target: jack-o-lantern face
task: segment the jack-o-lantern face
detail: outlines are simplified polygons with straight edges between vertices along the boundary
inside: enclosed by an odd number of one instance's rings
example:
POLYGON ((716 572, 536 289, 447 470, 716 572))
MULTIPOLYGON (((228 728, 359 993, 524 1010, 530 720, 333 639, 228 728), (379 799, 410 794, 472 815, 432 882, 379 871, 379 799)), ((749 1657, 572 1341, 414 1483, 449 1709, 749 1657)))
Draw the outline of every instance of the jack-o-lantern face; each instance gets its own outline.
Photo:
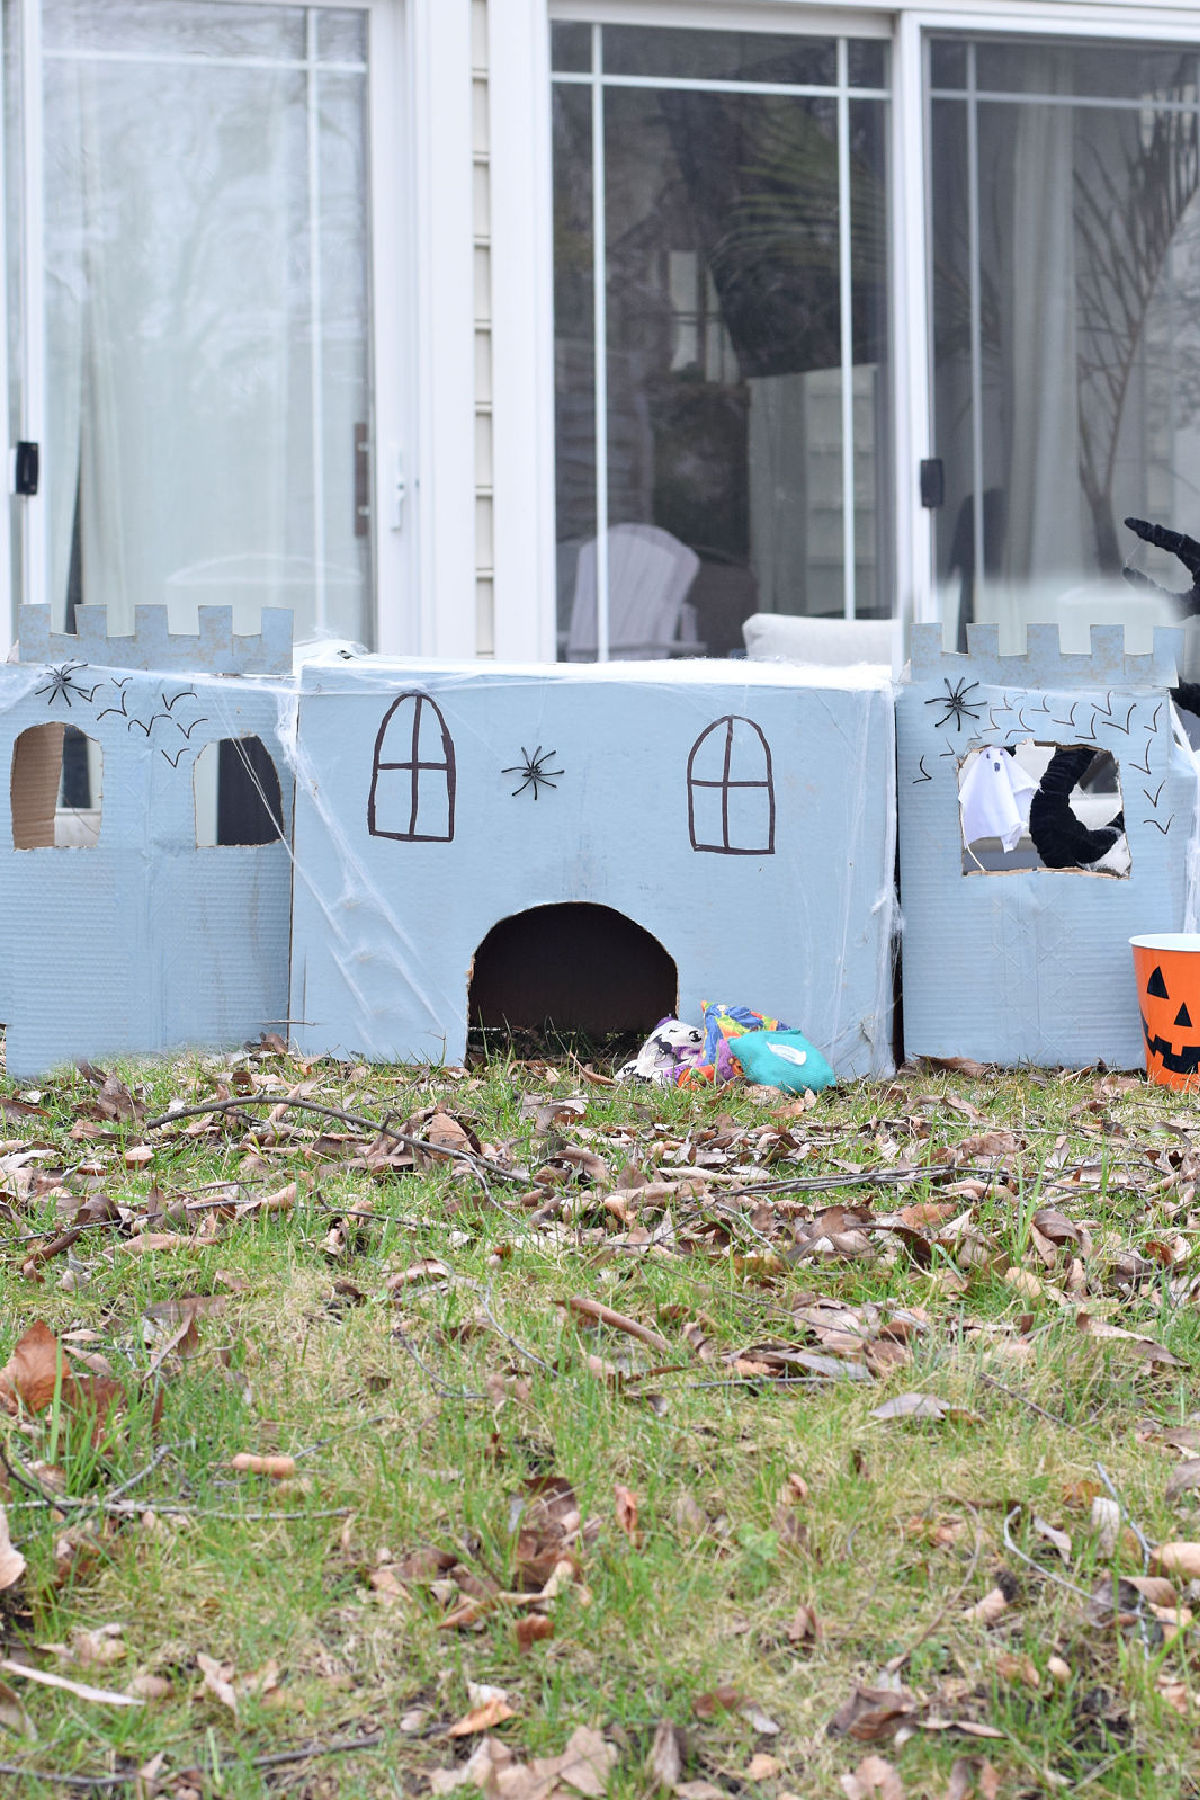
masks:
MULTIPOLYGON (((1156 963, 1150 973, 1140 1000, 1148 1070, 1154 1078, 1169 1086, 1193 1086, 1200 1075, 1200 1040, 1200 1033, 1193 1025, 1192 1011, 1182 994, 1171 997, 1161 964, 1156 963)), ((1193 995, 1196 1016, 1200 1019, 1200 1006, 1193 995)))

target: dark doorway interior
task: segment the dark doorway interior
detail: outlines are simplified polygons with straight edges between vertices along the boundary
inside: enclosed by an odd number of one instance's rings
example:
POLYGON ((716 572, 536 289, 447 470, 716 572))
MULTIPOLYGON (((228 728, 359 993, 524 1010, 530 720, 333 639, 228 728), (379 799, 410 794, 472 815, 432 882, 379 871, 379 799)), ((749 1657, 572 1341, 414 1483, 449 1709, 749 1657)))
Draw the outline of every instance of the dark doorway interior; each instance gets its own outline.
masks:
POLYGON ((678 1002, 678 973, 674 962, 657 939, 616 910, 590 903, 574 902, 533 908, 500 921, 486 936, 475 953, 468 1000, 468 1020, 471 1027, 540 1031, 549 1024, 560 1031, 600 1035, 622 1032, 649 1032, 662 1017, 676 1013, 678 1002))

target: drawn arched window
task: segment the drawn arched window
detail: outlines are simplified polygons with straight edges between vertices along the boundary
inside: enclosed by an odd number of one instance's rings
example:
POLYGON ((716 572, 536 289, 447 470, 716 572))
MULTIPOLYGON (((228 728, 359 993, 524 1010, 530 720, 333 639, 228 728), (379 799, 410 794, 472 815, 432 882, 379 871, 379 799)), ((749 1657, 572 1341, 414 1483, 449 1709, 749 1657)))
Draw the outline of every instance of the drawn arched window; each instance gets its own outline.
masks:
POLYGON ((715 721, 699 736, 690 752, 687 771, 689 834, 693 850, 736 855, 771 855, 775 849, 775 801, 770 747, 760 727, 749 718, 727 715, 715 721))
POLYGON ((384 716, 376 738, 368 810, 368 834, 408 842, 451 842, 454 836, 456 773, 454 744, 439 706, 426 694, 411 691, 395 700, 384 716))

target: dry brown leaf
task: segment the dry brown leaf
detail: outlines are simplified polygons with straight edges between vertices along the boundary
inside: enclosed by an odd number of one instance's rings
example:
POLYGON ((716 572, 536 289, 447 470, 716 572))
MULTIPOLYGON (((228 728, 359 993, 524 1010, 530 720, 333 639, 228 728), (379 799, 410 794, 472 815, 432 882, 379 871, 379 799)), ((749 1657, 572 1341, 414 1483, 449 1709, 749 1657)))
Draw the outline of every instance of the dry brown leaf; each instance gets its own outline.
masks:
POLYGON ((814 1608, 810 1605, 801 1603, 786 1628, 786 1636, 791 1643, 819 1642, 823 1635, 823 1629, 814 1608))
POLYGON ((952 1409, 943 1401, 933 1396, 912 1392, 899 1395, 871 1410, 871 1417, 882 1420, 906 1419, 940 1421, 947 1417, 952 1409))
POLYGON ((581 1726, 573 1732, 559 1761, 558 1778, 589 1800, 599 1800, 606 1792, 609 1775, 617 1760, 616 1748, 607 1743, 599 1731, 581 1726))
POLYGON ((677 1783, 674 1791, 680 1800, 730 1800, 727 1792, 706 1780, 700 1779, 693 1781, 677 1783))
POLYGON ((680 1779, 683 1766, 683 1750, 680 1733, 671 1722, 664 1720, 657 1725, 650 1751, 647 1757, 647 1769, 659 1786, 668 1789, 673 1789, 680 1779))
POLYGON ((496 1692, 481 1704, 474 1707, 447 1729, 445 1735, 453 1739, 489 1732, 501 1723, 515 1716, 515 1711, 500 1693, 496 1692))
POLYGON ((234 1671, 232 1664, 223 1664, 201 1652, 197 1653, 196 1660, 204 1678, 204 1688, 237 1717, 238 1701, 233 1682, 234 1671))
POLYGON ((997 1800, 999 1793, 999 1776, 993 1765, 987 1759, 975 1758, 957 1758, 952 1766, 945 1800, 967 1800, 970 1795, 977 1793, 980 1800, 997 1800))
POLYGON ((0 1505, 0 1590, 5 1590, 13 1586, 24 1574, 27 1564, 23 1555, 13 1547, 10 1541, 8 1521, 4 1507, 0 1505))
POLYGON ((515 1629, 518 1647, 523 1653, 529 1651, 536 1642, 547 1640, 553 1637, 555 1632, 554 1621, 545 1615, 531 1614, 517 1621, 515 1629))
POLYGON ((777 1777, 782 1771, 782 1762, 778 1758, 763 1752, 758 1752, 752 1756, 746 1772, 746 1779, 753 1782, 762 1782, 777 1777))
POLYGON ((692 1495, 685 1490, 677 1498, 672 1506, 671 1512, 672 1520, 677 1529, 690 1535, 696 1535, 705 1531, 708 1526, 708 1519, 692 1495))
POLYGON ((71 1652, 73 1660, 83 1666, 95 1665, 106 1666, 123 1660, 127 1654, 127 1647, 123 1638, 123 1625, 114 1623, 90 1630, 74 1626, 71 1631, 71 1652))
POLYGON ((139 1699, 146 1700, 162 1699, 170 1696, 173 1691, 171 1682, 163 1676, 150 1672, 143 1671, 135 1675, 129 1683, 128 1692, 139 1699))
POLYGON ((895 1766, 880 1756, 872 1755, 864 1758, 852 1775, 848 1773, 841 1775, 840 1784, 849 1800, 870 1800, 871 1796, 879 1796, 881 1800, 903 1800, 903 1785, 895 1766))
POLYGON ((636 1496, 628 1487, 621 1483, 616 1483, 614 1489, 616 1517, 619 1528, 636 1548, 641 1542, 641 1536, 638 1529, 638 1504, 636 1496))
POLYGON ((98 1441, 108 1411, 124 1401, 124 1391, 118 1381, 101 1375, 76 1375, 69 1357, 44 1321, 38 1320, 21 1336, 0 1375, 0 1404, 15 1414, 21 1404, 31 1413, 40 1413, 53 1404, 57 1386, 62 1407, 71 1412, 89 1411, 96 1415, 92 1441, 98 1441))
POLYGON ((1168 1479, 1163 1496, 1168 1500, 1173 1500, 1181 1494, 1193 1490, 1200 1485, 1200 1457, 1191 1457, 1181 1463, 1168 1479))
POLYGON ((860 1741, 872 1741, 890 1738, 905 1721, 911 1719, 918 1709, 918 1703, 914 1695, 904 1689, 867 1688, 856 1686, 830 1722, 829 1730, 832 1735, 845 1735, 860 1741))
POLYGON ((18 1400, 31 1413, 41 1412, 53 1403, 56 1386, 60 1381, 64 1392, 70 1380, 71 1363, 49 1326, 39 1319, 17 1341, 7 1363, 0 1372, 0 1395, 10 1412, 16 1413, 18 1400))
POLYGON ((966 1609, 963 1614, 964 1620, 988 1626, 996 1622, 1007 1609, 1008 1602, 1002 1590, 998 1587, 993 1587, 982 1599, 966 1609))
POLYGON ((1040 1676, 1036 1666, 1028 1655, 1012 1653, 1003 1653, 996 1656, 993 1665, 995 1672, 1005 1681, 1018 1681, 1031 1688, 1040 1688, 1040 1676))
POLYGON ((231 1460, 230 1467, 235 1473, 258 1473, 277 1479, 291 1478, 296 1472, 296 1460, 289 1455, 262 1455, 246 1452, 236 1454, 231 1460))
POLYGON ((728 1711, 740 1709, 745 1702, 746 1697, 739 1688, 730 1683, 721 1683, 715 1688, 695 1696, 692 1703, 694 1714, 702 1720, 708 1721, 714 1718, 720 1710, 728 1711))
POLYGON ((748 1700, 739 1707, 740 1714, 759 1735, 774 1736, 780 1733, 780 1725, 753 1700, 748 1700))
POLYGON ((1010 1267, 1004 1273, 1002 1278, 1005 1284, 1023 1298, 1034 1300, 1042 1298, 1046 1291, 1043 1282, 1030 1271, 1017 1267, 1010 1267))
POLYGON ((37 1735, 36 1729, 28 1715, 18 1694, 8 1683, 0 1682, 0 1724, 19 1735, 35 1739, 37 1735))
POLYGON ((1169 1541, 1159 1546, 1151 1559, 1156 1569, 1200 1579, 1200 1542, 1186 1541, 1169 1541))
POLYGON ((1109 1557, 1114 1553, 1119 1539, 1121 1522, 1121 1511, 1118 1502, 1105 1495, 1097 1495, 1092 1498, 1090 1514, 1091 1529, 1097 1538, 1097 1551, 1103 1557, 1109 1557))

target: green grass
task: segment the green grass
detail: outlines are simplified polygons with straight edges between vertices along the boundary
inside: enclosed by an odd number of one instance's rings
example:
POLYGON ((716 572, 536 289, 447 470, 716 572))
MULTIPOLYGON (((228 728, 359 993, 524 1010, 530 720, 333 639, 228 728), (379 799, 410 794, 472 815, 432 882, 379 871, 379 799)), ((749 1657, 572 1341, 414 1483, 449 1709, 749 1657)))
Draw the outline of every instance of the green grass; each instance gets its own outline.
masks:
MULTIPOLYGON (((113 1708, 10 1676, 38 1737, 0 1726, 0 1762, 65 1774, 130 1773, 161 1752, 164 1795, 188 1768, 205 1794, 417 1795, 479 1741, 441 1735, 471 1707, 468 1683, 502 1687, 516 1715, 496 1732, 521 1759, 559 1753, 577 1725, 598 1727, 618 1752, 609 1794, 650 1794, 646 1755, 661 1720, 686 1731, 684 1777, 749 1796, 826 1796, 871 1752, 894 1760, 908 1794, 943 1795, 957 1757, 989 1757, 1004 1793, 1179 1797, 1199 1791, 1198 1713, 1177 1711, 1200 1686, 1188 1630, 1169 1644, 1153 1614, 1113 1625, 1081 1596, 1143 1566, 1127 1545, 1104 1557, 1088 1521, 1103 1466, 1148 1542, 1200 1538, 1200 1501, 1164 1496, 1175 1458, 1146 1434, 1192 1417, 1200 1324, 1186 1260, 1166 1270, 1155 1246, 1196 1239, 1191 1102, 1148 1088, 1109 1093, 1093 1075, 907 1073, 886 1084, 847 1086, 799 1117, 735 1089, 699 1095, 593 1087, 566 1054, 555 1070, 496 1057, 463 1075, 243 1057, 122 1070, 144 1112, 230 1090, 234 1070, 301 1085, 309 1098, 399 1122, 440 1101, 503 1161, 539 1171, 565 1143, 599 1154, 611 1181, 572 1178, 523 1205, 533 1182, 488 1183, 444 1167, 379 1176, 344 1166, 369 1140, 321 1141, 319 1122, 291 1113, 288 1132, 229 1118, 197 1137, 94 1116, 96 1089, 73 1073, 38 1088, 40 1114, 0 1119, 0 1136, 48 1150, 42 1195, 8 1191, 0 1362, 36 1318, 106 1359, 125 1394, 100 1443, 66 1403, 0 1425, 10 1529, 29 1569, 0 1599, 6 1655, 105 1689, 160 1674, 171 1691, 136 1708, 113 1708), (795 1261, 795 1234, 823 1206, 871 1207, 879 1217, 940 1195, 940 1180, 733 1201, 673 1195, 638 1214, 654 1243, 632 1242, 603 1197, 626 1164, 656 1179, 689 1171, 678 1147, 714 1130, 744 1183, 906 1160, 921 1166, 975 1135, 1012 1130, 1011 1188, 955 1199, 968 1235, 940 1244, 927 1226, 922 1267, 897 1236, 875 1231, 795 1261), (569 1481, 583 1523, 574 1576, 544 1608, 555 1634, 522 1652, 514 1628, 527 1609, 502 1598, 465 1629, 438 1629, 474 1583, 509 1594, 519 1583, 513 1519, 532 1479, 569 1481), (875 1363, 875 1378, 782 1385, 755 1372, 755 1345, 821 1350, 794 1315, 818 1298, 922 1316, 906 1363, 875 1363), (127 1249, 133 1218, 220 1181, 242 1181, 244 1198, 299 1184, 293 1211, 168 1225, 188 1243, 139 1255, 127 1249), (877 1688, 903 1656, 916 1729, 870 1743, 828 1733, 829 1722, 856 1685, 877 1688), (93 1231, 29 1274, 22 1235, 52 1226, 63 1202, 54 1175, 69 1192, 103 1191, 127 1213, 124 1227, 93 1231), (199 1316, 194 1352, 151 1375, 146 1307, 191 1294, 225 1296, 225 1309, 199 1316), (1038 1259, 1033 1215, 1049 1204, 1092 1232, 1080 1287, 1038 1259), (101 1501, 157 1459, 127 1516, 34 1504, 22 1471, 54 1464, 69 1496, 101 1501), (458 1557, 457 1577, 403 1583, 389 1601, 370 1577, 423 1545, 458 1557), (592 1297, 664 1335, 670 1356, 569 1312, 571 1294, 592 1297), (118 1621, 121 1660, 87 1665, 38 1649, 118 1621), (203 1683, 200 1654, 250 1678, 275 1663, 277 1685, 240 1691, 236 1718, 203 1683), (872 1409, 906 1390, 932 1394, 956 1410, 939 1422, 878 1421, 872 1409), (587 1111, 538 1134, 520 1104, 529 1093, 585 1096, 587 1111), (268 1768, 256 1758, 379 1732, 378 1747, 268 1768), (1154 1366, 1131 1343, 1081 1330, 1080 1313, 1148 1336, 1179 1360, 1154 1366), (294 1482, 232 1472, 241 1451, 296 1456, 294 1482), (696 1700, 729 1682, 779 1731, 696 1700), (1102 1189, 1054 1187, 1057 1166, 1104 1161, 1102 1189), (999 1581, 1011 1602, 990 1629, 966 1614, 999 1581), (327 1234, 345 1210, 373 1211, 335 1256, 327 1234), (387 1288, 420 1258, 438 1258, 448 1276, 387 1288), (615 1485, 637 1496, 637 1540, 618 1526, 615 1485), (1034 1530, 1034 1515, 1071 1535, 1069 1561, 1034 1530), (993 1728, 999 1738, 924 1729, 932 1717, 993 1728), (796 1631, 801 1606, 821 1622, 817 1642, 796 1631), (764 1126, 777 1135, 761 1165, 749 1161, 764 1126), (1043 1280, 1037 1295, 1011 1285, 1014 1267, 1043 1280), (776 1758, 778 1772, 750 1779, 755 1752, 776 1758), (126 1167, 125 1151, 146 1142, 154 1158, 126 1167)), ((52 1792, 36 1779, 7 1774, 0 1792, 52 1792)))

